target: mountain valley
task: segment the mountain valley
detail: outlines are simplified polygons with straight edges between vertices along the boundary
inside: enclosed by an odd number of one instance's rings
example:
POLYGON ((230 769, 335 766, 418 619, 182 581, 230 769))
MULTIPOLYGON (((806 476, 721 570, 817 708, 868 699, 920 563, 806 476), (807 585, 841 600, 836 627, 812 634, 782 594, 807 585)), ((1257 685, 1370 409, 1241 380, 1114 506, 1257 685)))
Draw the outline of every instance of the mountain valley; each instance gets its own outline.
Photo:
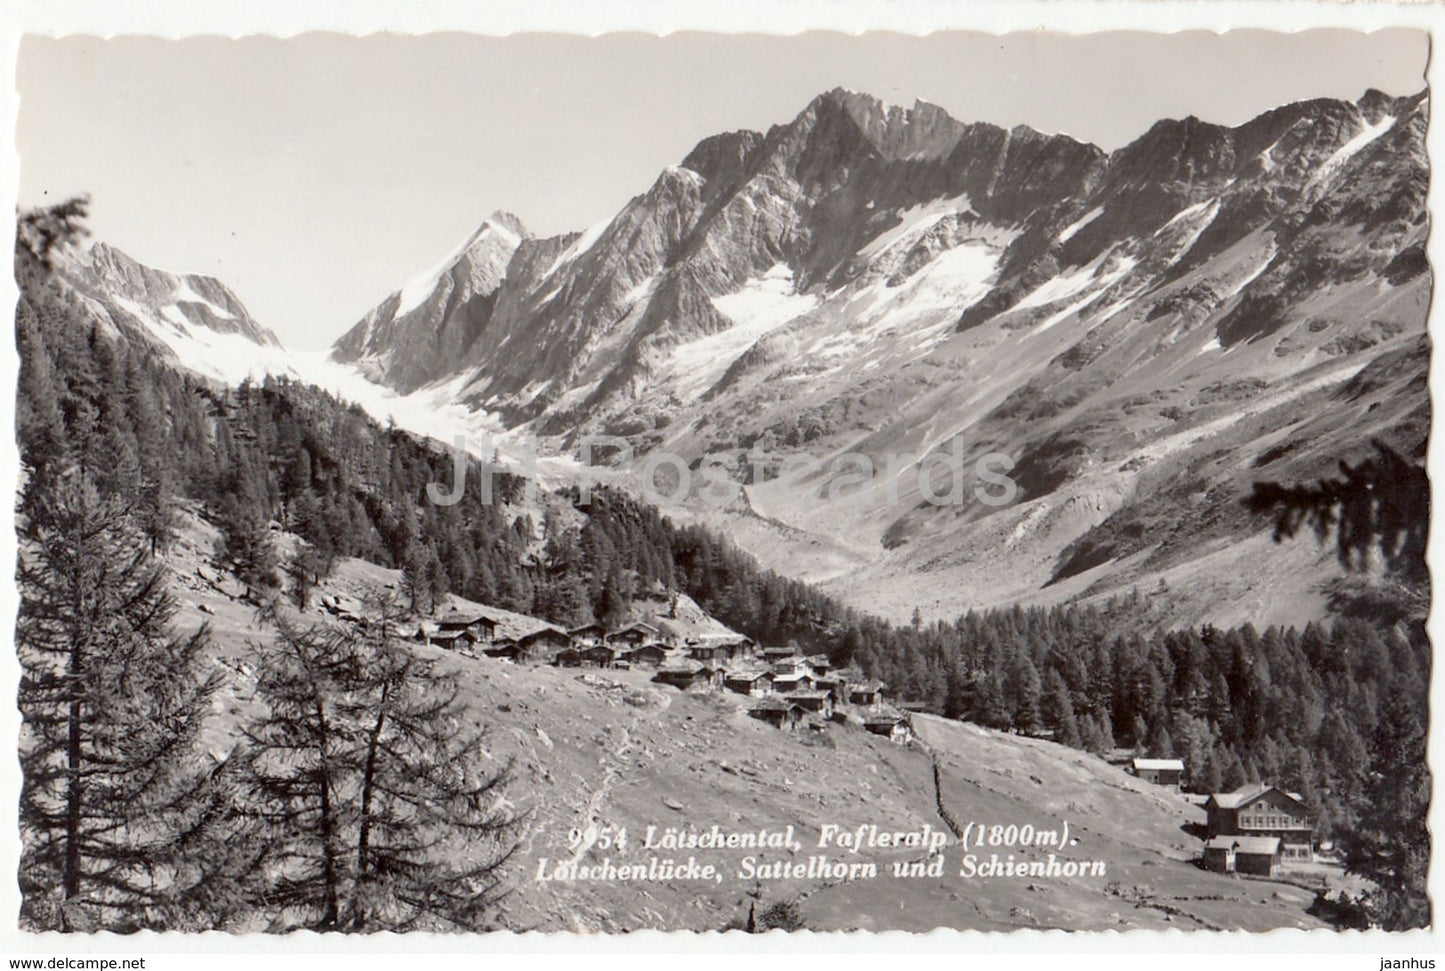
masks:
POLYGON ((1064 136, 965 124, 926 102, 905 109, 841 89, 819 96, 788 124, 709 137, 610 220, 584 233, 538 240, 515 217, 496 213, 451 260, 403 288, 338 341, 331 355, 405 394, 438 390, 553 454, 576 457, 582 436, 601 436, 632 453, 609 472, 640 490, 645 459, 667 454, 695 469, 706 458, 736 485, 725 508, 671 482, 648 493, 677 516, 720 528, 775 570, 809 580, 880 616, 948 619, 969 607, 1096 598, 1164 584, 1182 592, 1173 622, 1302 622, 1297 603, 1320 602, 1333 562, 1322 549, 1274 549, 1264 570, 1267 526, 1238 505, 1253 480, 1307 481, 1367 452, 1374 438, 1419 458, 1429 426, 1427 317, 1425 97, 1298 102, 1231 129, 1191 118, 1161 121, 1130 145, 1108 154, 1064 136), (1011 460, 1018 498, 1001 508, 974 501, 974 463, 992 453, 1011 460), (866 478, 837 464, 847 456, 867 459, 866 478))

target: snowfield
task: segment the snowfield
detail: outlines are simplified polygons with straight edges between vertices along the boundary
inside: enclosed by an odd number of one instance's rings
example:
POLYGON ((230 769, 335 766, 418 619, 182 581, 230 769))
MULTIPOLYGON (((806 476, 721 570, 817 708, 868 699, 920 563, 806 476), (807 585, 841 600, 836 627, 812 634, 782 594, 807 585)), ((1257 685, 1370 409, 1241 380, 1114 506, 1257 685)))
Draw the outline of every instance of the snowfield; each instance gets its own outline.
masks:
POLYGON ((1094 284, 1097 273, 1115 249, 1111 246, 1089 263, 1070 272, 1061 273, 1045 282, 1027 294, 1014 305, 1013 310, 1023 310, 1043 307, 1077 295, 1094 284))
POLYGON ((1056 240, 1060 243, 1066 242, 1079 232, 1083 228, 1103 214, 1103 207, 1097 207, 1090 210, 1077 220, 1066 227, 1059 234, 1056 240))
POLYGON ((1112 261, 1113 266, 1101 274, 1097 272, 1110 264, 1110 249, 1083 271, 1072 275, 1062 275, 1046 282, 1017 305, 1016 309, 1028 306, 1044 306, 1064 297, 1091 290, 1086 296, 1052 315, 1029 333, 1036 334, 1046 331, 1070 316, 1085 309, 1101 297, 1107 289, 1134 269, 1138 262, 1130 256, 1120 256, 1112 261), (1045 299, 1054 292, 1061 295, 1052 299, 1045 299))
POLYGON ((869 259, 890 249, 902 242, 920 236, 946 216, 973 211, 967 193, 955 197, 935 200, 897 213, 901 221, 896 225, 878 235, 859 251, 860 256, 869 259))
POLYGON ((1325 182, 1358 152, 1393 128, 1397 120, 1394 116, 1384 116, 1374 125, 1366 124, 1360 132, 1335 151, 1316 171, 1307 185, 1306 190, 1325 182))
POLYGON ((183 301, 197 303, 207 307, 217 318, 225 320, 235 320, 234 315, 207 298, 199 294, 182 278, 179 286, 172 298, 176 303, 183 301))
POLYGON ((667 378, 686 399, 700 394, 718 380, 734 360, 760 339, 815 308, 819 302, 817 295, 795 293, 792 272, 786 265, 776 264, 761 277, 750 280, 737 292, 712 298, 713 305, 722 314, 735 322, 732 328, 675 347, 667 365, 667 378))

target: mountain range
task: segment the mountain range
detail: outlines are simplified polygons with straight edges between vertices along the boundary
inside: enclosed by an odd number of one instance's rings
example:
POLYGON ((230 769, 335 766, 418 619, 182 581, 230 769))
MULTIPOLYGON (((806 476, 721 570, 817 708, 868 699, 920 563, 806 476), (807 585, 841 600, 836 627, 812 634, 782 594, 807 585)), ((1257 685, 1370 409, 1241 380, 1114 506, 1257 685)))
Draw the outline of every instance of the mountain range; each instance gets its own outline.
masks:
MULTIPOLYGON (((582 233, 538 238, 510 213, 493 213, 456 251, 391 294, 334 344, 330 357, 404 397, 427 396, 568 454, 587 433, 621 438, 638 458, 668 452, 695 469, 706 457, 728 470, 739 490, 725 509, 679 494, 667 510, 721 528, 766 564, 891 618, 951 616, 968 607, 1106 596, 1138 587, 1172 589, 1170 622, 1302 622, 1323 611, 1337 567, 1330 552, 1307 543, 1276 547, 1238 501, 1255 480, 1308 481, 1381 440, 1418 457, 1429 431, 1426 94, 1286 104, 1234 128, 1190 118, 1163 121, 1113 153, 1062 135, 960 122, 928 102, 902 108, 841 88, 821 95, 786 125, 709 136, 610 219, 582 233), (984 454, 1007 455, 1018 495, 1006 506, 928 501, 948 485, 923 457, 938 455, 967 470, 984 454), (861 482, 836 464, 841 455, 867 455, 874 468, 861 482)), ((276 343, 219 283, 150 272, 110 248, 95 247, 80 290, 160 336, 203 329, 207 342, 276 343)), ((636 463, 614 473, 639 485, 636 463)))
POLYGON ((276 334, 255 321, 237 296, 224 283, 212 277, 194 274, 176 274, 146 266, 111 245, 99 241, 82 257, 74 255, 61 263, 61 269, 81 299, 87 300, 118 326, 130 326, 135 333, 147 335, 152 343, 168 344, 173 338, 180 347, 202 335, 241 338, 243 346, 280 347, 276 334))
POLYGON ((1320 606, 1333 563, 1315 547, 1276 548, 1236 502, 1253 479, 1309 479, 1380 438, 1420 455, 1428 428, 1426 318, 1432 277, 1426 259, 1427 99, 1368 92, 1356 102, 1322 99, 1284 105, 1233 129, 1192 118, 1162 121, 1112 154, 1066 136, 959 122, 935 105, 891 106, 867 95, 837 89, 817 97, 789 124, 708 137, 607 222, 578 235, 536 239, 513 216, 494 215, 453 259, 384 302, 338 342, 332 354, 403 392, 446 382, 461 401, 568 449, 582 432, 625 437, 638 457, 663 449, 692 463, 716 455, 734 470, 743 494, 722 513, 683 499, 677 511, 714 522, 778 570, 817 581, 861 605, 897 617, 919 606, 925 615, 948 616, 965 607, 1117 592, 1139 584, 1176 586, 1177 620, 1292 621, 1320 606), (1007 508, 923 502, 917 458, 947 448, 1009 455, 1020 494, 1007 508), (826 461, 852 451, 885 469, 843 497, 826 461), (766 451, 770 468, 744 460, 749 449, 766 451), (884 455, 912 457, 888 475, 884 455), (826 467, 784 461, 805 454, 826 467))

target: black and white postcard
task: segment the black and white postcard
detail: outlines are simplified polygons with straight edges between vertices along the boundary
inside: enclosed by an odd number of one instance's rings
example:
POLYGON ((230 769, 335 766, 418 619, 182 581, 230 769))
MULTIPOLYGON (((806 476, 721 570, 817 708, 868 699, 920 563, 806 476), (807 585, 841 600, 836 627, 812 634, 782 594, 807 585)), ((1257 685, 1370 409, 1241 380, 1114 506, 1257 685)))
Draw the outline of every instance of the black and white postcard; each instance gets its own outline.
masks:
POLYGON ((17 37, 14 407, 14 763, 5 939, 28 952, 147 930, 206 949, 299 931, 343 941, 538 931, 608 940, 632 931, 711 932, 714 949, 765 931, 1071 931, 1054 948, 1104 932, 1191 932, 1171 948, 1289 928, 1314 951, 1372 932, 1368 968, 1430 927, 1430 481, 1430 29, 1419 21, 1363 25, 1322 8, 1292 28, 1144 29, 969 29, 966 20, 831 32, 826 9, 806 29, 605 29, 280 32, 31 28, 17 37))

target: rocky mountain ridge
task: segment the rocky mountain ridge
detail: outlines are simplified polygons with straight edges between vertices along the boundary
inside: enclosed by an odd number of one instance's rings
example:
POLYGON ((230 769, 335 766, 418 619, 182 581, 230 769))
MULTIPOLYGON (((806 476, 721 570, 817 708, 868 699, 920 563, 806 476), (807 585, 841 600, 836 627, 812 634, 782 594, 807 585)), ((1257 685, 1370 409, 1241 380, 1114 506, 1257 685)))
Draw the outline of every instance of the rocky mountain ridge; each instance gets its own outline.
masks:
MULTIPOLYGON (((1221 554, 1209 577, 1233 576, 1238 559, 1217 547, 1261 535, 1234 501, 1254 476, 1307 478, 1365 447, 1372 435, 1418 452, 1428 425, 1422 346, 1432 276, 1425 258, 1428 98, 1368 92, 1356 102, 1322 99, 1285 105, 1234 128, 1190 118, 1163 121, 1112 154, 1062 135, 960 122, 926 102, 905 109, 841 89, 820 95, 787 125, 710 136, 608 222, 577 236, 521 240, 494 290, 458 304, 445 282, 388 333, 363 320, 334 351, 401 390, 446 384, 459 401, 569 450, 582 432, 623 436, 639 458, 663 448, 691 463, 720 455, 742 490, 720 514, 682 497, 673 511, 713 521, 781 571, 805 576, 890 614, 1073 596, 1192 576, 1199 553, 1221 554), (1011 456, 1020 499, 1007 508, 934 506, 922 499, 918 460, 956 446, 968 465, 988 451, 1011 456), (844 453, 907 456, 896 473, 876 472, 843 504, 827 460, 844 453), (744 460, 747 451, 767 450, 770 464, 760 470, 744 460), (1352 381, 1374 387, 1367 400, 1344 393, 1352 381), (789 472, 789 456, 826 465, 789 472), (1161 538, 1158 521, 1185 524, 1161 538)), ((1220 619, 1286 620, 1277 601, 1317 600, 1321 566, 1295 563, 1301 586, 1220 619)), ((1187 618, 1249 591, 1210 583, 1187 618)))
POLYGON ((239 298, 226 285, 214 277, 197 274, 177 274, 149 267, 108 243, 97 242, 86 252, 70 252, 59 262, 63 277, 84 296, 102 304, 116 325, 141 324, 148 330, 167 330, 180 335, 190 335, 197 327, 217 334, 237 336, 262 347, 279 347, 281 343, 272 331, 255 321, 239 298))
POLYGON ((474 342, 492 307, 514 253, 531 235, 514 214, 495 212, 458 248, 433 269, 418 276, 369 313, 360 324, 336 343, 333 356, 342 361, 365 361, 365 370, 409 391, 429 380, 430 371, 421 366, 430 353, 455 361, 474 342), (422 331, 412 323, 418 320, 439 320, 442 326, 422 331))

